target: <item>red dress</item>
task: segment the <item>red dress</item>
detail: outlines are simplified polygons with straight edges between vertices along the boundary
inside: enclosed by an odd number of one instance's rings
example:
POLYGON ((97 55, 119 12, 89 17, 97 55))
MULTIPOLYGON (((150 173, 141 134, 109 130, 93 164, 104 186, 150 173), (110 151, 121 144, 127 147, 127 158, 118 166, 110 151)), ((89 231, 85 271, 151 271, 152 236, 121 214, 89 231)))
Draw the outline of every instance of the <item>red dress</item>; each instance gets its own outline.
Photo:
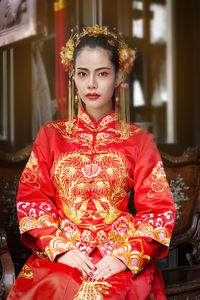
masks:
POLYGON ((153 299, 166 299, 161 275, 152 259, 164 257, 167 253, 175 217, 175 207, 163 167, 161 159, 152 135, 137 125, 129 124, 127 133, 117 130, 120 121, 114 111, 101 119, 96 123, 82 108, 79 116, 74 119, 73 133, 68 134, 68 120, 56 121, 52 122, 42 127, 35 141, 32 153, 20 180, 17 201, 18 215, 22 240, 25 245, 35 250, 21 271, 7 299, 33 300, 46 299, 116 299, 136 300, 153 299), (106 280, 92 282, 83 277, 79 270, 60 263, 54 262, 57 255, 77 247, 83 253, 92 257, 94 263, 107 254, 114 255, 125 263, 129 270, 115 275, 106 280), (134 188, 134 201, 137 212, 134 217, 127 209, 128 201, 128 192, 134 188))

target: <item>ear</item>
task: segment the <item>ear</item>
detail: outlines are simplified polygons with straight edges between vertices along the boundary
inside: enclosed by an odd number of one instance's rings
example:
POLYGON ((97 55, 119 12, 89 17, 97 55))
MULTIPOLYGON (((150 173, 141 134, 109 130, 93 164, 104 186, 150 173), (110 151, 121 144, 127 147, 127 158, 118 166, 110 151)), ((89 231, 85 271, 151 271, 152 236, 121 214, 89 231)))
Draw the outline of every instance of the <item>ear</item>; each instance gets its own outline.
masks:
POLYGON ((115 83, 115 88, 119 86, 123 80, 123 73, 120 71, 119 70, 116 74, 115 83))

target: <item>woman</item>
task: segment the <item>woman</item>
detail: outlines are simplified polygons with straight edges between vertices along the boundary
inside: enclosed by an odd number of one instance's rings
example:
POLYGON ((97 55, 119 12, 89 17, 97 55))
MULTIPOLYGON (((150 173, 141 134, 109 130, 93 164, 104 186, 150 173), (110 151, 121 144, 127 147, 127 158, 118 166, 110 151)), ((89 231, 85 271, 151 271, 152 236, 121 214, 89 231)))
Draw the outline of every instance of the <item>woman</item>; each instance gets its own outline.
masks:
MULTIPOLYGON (((175 208, 159 154, 152 135, 140 127, 130 123, 120 117, 118 110, 118 101, 125 101, 126 85, 123 80, 124 74, 130 72, 135 55, 134 51, 128 48, 122 38, 102 27, 97 26, 85 28, 80 35, 72 35, 66 46, 62 51, 62 61, 70 75, 69 94, 69 120, 55 121, 42 127, 34 144, 33 151, 20 180, 17 202, 18 214, 22 239, 25 245, 35 250, 23 268, 7 299, 25 300, 34 299, 142 299, 166 299, 162 278, 152 259, 162 257, 167 254, 170 237, 174 226, 175 208), (134 199, 137 212, 134 217, 127 209, 129 191, 133 188, 135 193, 134 199), (79 98, 81 104, 78 116, 72 118, 74 85, 73 77, 75 81, 76 89, 75 102, 79 98)), ((122 117, 126 117, 126 108, 122 102, 122 117)))

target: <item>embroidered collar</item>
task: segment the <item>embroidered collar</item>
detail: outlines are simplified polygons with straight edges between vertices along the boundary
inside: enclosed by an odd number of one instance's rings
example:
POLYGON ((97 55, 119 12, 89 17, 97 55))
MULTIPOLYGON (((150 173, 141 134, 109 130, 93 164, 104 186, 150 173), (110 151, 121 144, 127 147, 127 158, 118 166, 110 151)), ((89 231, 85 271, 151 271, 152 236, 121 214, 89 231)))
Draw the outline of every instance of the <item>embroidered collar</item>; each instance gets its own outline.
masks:
POLYGON ((86 127, 93 131, 96 130, 98 131, 104 129, 108 124, 113 122, 119 119, 119 115, 116 114, 115 110, 114 110, 105 116, 101 118, 101 119, 97 121, 99 122, 95 122, 93 118, 87 114, 85 110, 81 106, 80 111, 78 117, 79 121, 82 121, 86 127))

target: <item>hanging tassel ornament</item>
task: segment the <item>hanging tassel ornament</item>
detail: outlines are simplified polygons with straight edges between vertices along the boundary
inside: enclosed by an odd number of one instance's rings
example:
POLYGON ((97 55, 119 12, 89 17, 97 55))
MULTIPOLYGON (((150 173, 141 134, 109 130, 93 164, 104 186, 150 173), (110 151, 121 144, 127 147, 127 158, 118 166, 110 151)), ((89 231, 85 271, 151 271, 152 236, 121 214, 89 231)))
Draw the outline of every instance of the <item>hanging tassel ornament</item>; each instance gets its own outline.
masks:
POLYGON ((125 136, 128 134, 128 130, 130 119, 130 112, 129 87, 128 82, 127 84, 124 80, 120 85, 120 94, 119 107, 121 118, 121 126, 120 130, 122 135, 125 136))
POLYGON ((119 106, 119 90, 118 86, 115 90, 115 102, 116 106, 119 106))
POLYGON ((116 130, 119 134, 120 132, 120 122, 119 117, 120 113, 119 110, 120 112, 119 105, 119 87, 118 87, 116 88, 115 89, 115 124, 116 130))
POLYGON ((78 90, 79 89, 75 88, 75 103, 78 104, 79 103, 78 94, 78 90))
MULTIPOLYGON (((82 103, 81 102, 80 96, 79 95, 78 90, 79 89, 75 88, 75 112, 78 117, 78 121, 79 120, 80 108, 82 103)), ((78 127, 78 122, 77 125, 78 127)))
POLYGON ((71 78, 69 78, 68 89, 68 133, 71 134, 73 126, 74 109, 74 80, 71 76, 71 78))

